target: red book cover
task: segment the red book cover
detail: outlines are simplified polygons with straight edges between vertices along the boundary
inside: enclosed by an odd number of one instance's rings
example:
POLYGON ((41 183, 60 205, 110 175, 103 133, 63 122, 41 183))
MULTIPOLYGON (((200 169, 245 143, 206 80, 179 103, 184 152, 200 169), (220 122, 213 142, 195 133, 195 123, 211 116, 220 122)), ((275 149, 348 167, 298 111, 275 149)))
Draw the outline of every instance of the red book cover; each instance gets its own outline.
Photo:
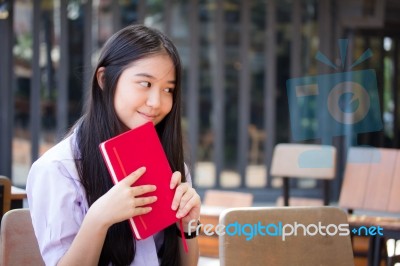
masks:
POLYGON ((129 219, 132 230, 136 239, 144 239, 165 228, 177 221, 176 212, 171 209, 171 207, 175 190, 170 189, 170 183, 172 172, 165 153, 154 126, 151 121, 148 123, 119 135, 100 144, 100 149, 113 181, 115 184, 140 167, 145 166, 147 171, 131 186, 145 185, 150 184, 157 186, 156 191, 144 194, 144 196, 157 196, 157 201, 147 206, 152 206, 152 211, 146 214, 133 217, 129 219))

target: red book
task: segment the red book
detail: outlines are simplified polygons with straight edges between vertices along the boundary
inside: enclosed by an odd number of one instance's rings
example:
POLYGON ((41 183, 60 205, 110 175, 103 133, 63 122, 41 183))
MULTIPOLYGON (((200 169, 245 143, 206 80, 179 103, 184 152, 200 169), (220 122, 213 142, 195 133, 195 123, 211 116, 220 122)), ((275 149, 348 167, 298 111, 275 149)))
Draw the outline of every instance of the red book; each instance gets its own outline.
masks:
POLYGON ((145 185, 150 184, 157 186, 156 191, 144 194, 144 196, 157 196, 157 201, 147 206, 152 206, 152 211, 146 214, 130 218, 129 221, 133 232, 136 239, 144 239, 178 221, 176 217, 176 211, 172 210, 171 207, 175 191, 175 189, 170 189, 170 183, 172 172, 161 143, 152 122, 148 123, 119 135, 100 144, 100 149, 113 181, 115 184, 140 167, 145 166, 147 171, 131 186, 145 185))

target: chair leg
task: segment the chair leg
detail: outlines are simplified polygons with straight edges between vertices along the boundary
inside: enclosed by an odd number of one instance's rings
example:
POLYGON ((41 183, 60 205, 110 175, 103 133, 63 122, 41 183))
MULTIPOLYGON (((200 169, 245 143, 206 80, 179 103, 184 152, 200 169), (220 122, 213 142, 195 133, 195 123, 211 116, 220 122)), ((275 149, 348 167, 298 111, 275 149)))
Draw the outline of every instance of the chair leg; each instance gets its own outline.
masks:
POLYGON ((329 181, 331 180, 323 180, 324 196, 324 204, 325 206, 329 205, 330 199, 330 190, 329 181))
POLYGON ((370 237, 369 238, 369 242, 367 258, 368 266, 374 266, 374 258, 376 246, 376 236, 372 236, 370 237))
POLYGON ((386 254, 383 256, 387 257, 386 252, 386 247, 385 243, 386 239, 385 238, 378 235, 373 238, 375 238, 374 243, 375 241, 374 248, 372 251, 374 253, 373 256, 373 266, 379 266, 382 258, 382 252, 384 252, 386 254))
POLYGON ((285 177, 283 177, 283 194, 284 202, 284 206, 289 206, 289 178, 285 177))

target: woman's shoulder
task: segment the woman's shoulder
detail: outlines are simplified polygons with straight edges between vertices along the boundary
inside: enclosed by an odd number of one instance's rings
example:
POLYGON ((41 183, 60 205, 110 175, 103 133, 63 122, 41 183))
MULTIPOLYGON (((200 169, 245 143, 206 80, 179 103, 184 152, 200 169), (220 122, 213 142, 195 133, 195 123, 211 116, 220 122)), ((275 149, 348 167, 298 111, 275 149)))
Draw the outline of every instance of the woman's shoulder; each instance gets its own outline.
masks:
POLYGON ((32 165, 31 169, 40 169, 40 172, 45 171, 50 171, 55 170, 63 172, 74 179, 78 179, 75 164, 75 158, 77 153, 75 139, 75 133, 73 133, 67 137, 51 148, 47 151, 37 160, 32 165))
POLYGON ((38 163, 50 161, 56 161, 69 160, 74 159, 73 142, 74 138, 74 134, 72 134, 64 139, 48 150, 34 163, 38 163))

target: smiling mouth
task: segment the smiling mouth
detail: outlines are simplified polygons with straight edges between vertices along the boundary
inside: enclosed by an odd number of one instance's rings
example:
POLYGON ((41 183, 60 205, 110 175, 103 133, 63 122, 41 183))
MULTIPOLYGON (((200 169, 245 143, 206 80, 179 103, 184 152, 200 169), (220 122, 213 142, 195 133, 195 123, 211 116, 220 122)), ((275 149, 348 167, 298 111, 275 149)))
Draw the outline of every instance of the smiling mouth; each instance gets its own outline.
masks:
POLYGON ((138 111, 138 113, 144 117, 145 118, 149 120, 153 120, 157 117, 154 115, 149 115, 138 111))

